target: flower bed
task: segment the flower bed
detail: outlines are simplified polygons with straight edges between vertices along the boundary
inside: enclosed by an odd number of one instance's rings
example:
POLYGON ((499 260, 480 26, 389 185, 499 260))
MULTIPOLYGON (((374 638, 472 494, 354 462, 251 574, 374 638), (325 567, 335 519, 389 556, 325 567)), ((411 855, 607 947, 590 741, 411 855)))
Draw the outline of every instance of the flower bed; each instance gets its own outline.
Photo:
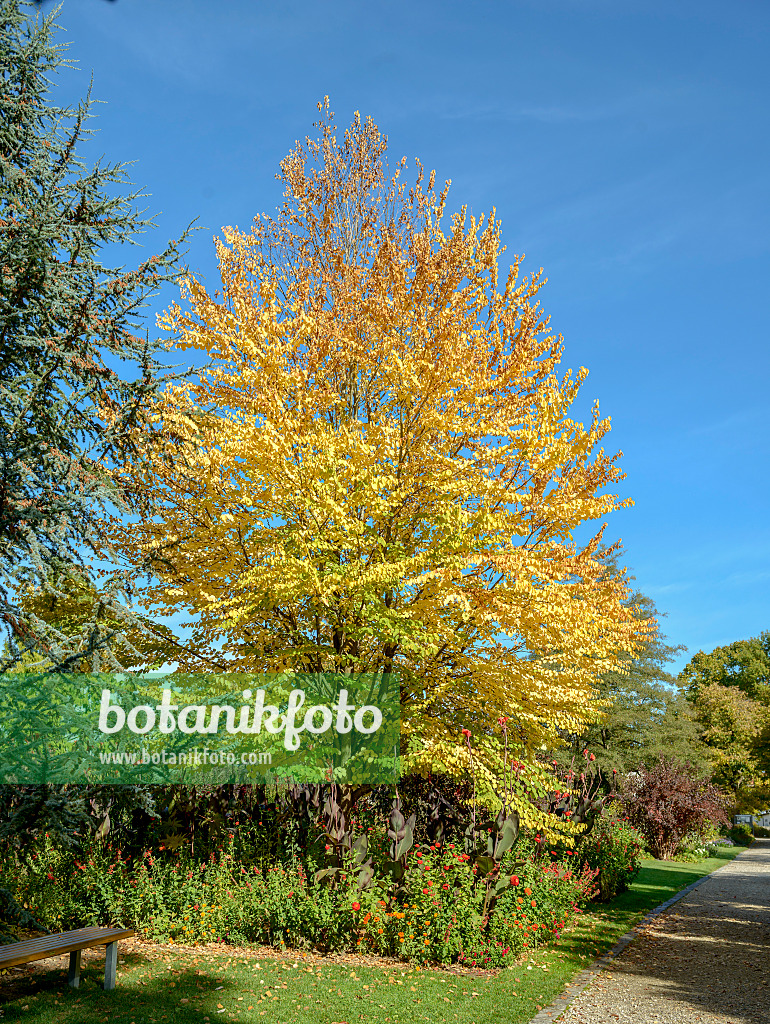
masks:
POLYGON ((490 902, 489 889, 478 879, 467 855, 452 845, 427 845, 410 851, 403 881, 394 891, 387 876, 374 880, 366 889, 358 889, 354 873, 340 872, 332 885, 314 881, 314 866, 297 860, 268 867, 243 866, 227 843, 203 862, 161 849, 130 859, 110 844, 93 843, 86 854, 78 856, 59 849, 47 837, 21 868, 7 859, 2 866, 3 882, 15 892, 16 898, 50 929, 59 930, 118 921, 143 931, 150 939, 191 945, 215 941, 325 950, 354 950, 394 956, 417 963, 461 963, 468 966, 499 967, 558 935, 594 894, 597 871, 588 867, 576 872, 563 863, 528 860, 507 876, 508 883, 490 902))

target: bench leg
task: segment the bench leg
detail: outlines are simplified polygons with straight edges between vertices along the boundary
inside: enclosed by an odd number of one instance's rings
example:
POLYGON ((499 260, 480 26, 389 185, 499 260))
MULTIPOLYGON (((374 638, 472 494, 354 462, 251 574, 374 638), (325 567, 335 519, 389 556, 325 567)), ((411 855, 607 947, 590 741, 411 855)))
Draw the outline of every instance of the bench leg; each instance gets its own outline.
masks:
POLYGON ((116 983, 117 951, 118 945, 117 941, 106 944, 105 974, 104 987, 105 991, 114 990, 116 983))
POLYGON ((69 963, 68 980, 69 985, 73 988, 78 988, 80 983, 81 950, 77 950, 70 953, 69 963))

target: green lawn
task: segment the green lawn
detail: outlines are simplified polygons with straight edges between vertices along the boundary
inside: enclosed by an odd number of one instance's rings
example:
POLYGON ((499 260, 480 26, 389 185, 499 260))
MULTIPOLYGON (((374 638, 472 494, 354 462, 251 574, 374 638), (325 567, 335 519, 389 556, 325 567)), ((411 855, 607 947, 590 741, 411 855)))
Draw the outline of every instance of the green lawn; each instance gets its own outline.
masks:
POLYGON ((632 889, 611 903, 589 913, 550 950, 536 953, 492 978, 462 976, 446 971, 417 970, 406 966, 379 968, 317 960, 311 967, 303 958, 257 959, 246 951, 237 957, 160 946, 152 957, 131 952, 119 967, 118 988, 110 994, 101 990, 103 959, 84 969, 80 991, 69 990, 64 972, 47 971, 35 981, 20 976, 0 978, 0 1021, 23 1021, 45 1024, 186 1024, 236 1020, 248 1024, 352 1024, 358 1020, 399 1024, 445 1021, 467 1024, 523 1024, 561 992, 568 980, 606 950, 644 914, 693 881, 730 860, 741 850, 728 848, 718 857, 696 864, 646 860, 632 889))

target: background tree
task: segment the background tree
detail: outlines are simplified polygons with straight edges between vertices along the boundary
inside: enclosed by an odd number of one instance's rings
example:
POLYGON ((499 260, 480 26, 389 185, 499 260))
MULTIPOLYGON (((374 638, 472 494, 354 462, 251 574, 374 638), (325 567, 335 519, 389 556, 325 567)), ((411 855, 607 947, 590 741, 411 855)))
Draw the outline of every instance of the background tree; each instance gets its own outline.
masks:
POLYGON ((705 743, 713 760, 715 781, 731 793, 736 811, 754 811, 764 809, 770 801, 770 632, 765 631, 759 636, 716 648, 710 653, 698 652, 679 675, 678 682, 691 705, 705 743))
POLYGON ((160 344, 140 337, 141 311, 162 283, 177 278, 181 238, 130 270, 108 267, 101 262, 102 250, 116 243, 136 242, 136 235, 154 224, 133 207, 141 192, 122 194, 116 187, 127 183, 126 165, 100 162, 88 169, 76 156, 77 145, 90 134, 91 95, 73 111, 49 103, 50 75, 71 63, 63 58, 63 46, 52 43, 55 13, 44 19, 33 15, 33 4, 0 0, 0 383, 0 617, 8 636, 8 655, 0 665, 7 668, 33 650, 65 668, 91 656, 95 667, 117 664, 110 651, 116 616, 105 629, 105 608, 122 607, 121 620, 141 630, 141 622, 130 610, 130 586, 118 573, 103 585, 92 566, 111 557, 99 519, 105 508, 123 507, 124 498, 115 480, 114 465, 123 461, 131 448, 135 458, 151 443, 145 409, 163 385, 160 344), (94 607, 79 630, 61 631, 20 603, 21 592, 31 587, 56 594, 56 579, 67 579, 73 567, 94 586, 94 607))
POLYGON ((386 141, 372 121, 356 119, 339 142, 327 106, 318 125, 321 138, 298 146, 280 165, 286 201, 276 218, 258 217, 249 233, 226 227, 216 244, 223 290, 211 296, 192 275, 165 320, 179 347, 204 349, 214 360, 199 382, 167 388, 156 414, 167 424, 165 455, 150 452, 151 470, 126 460, 126 480, 155 499, 136 528, 114 521, 114 541, 136 567, 156 574, 146 600, 194 614, 194 646, 213 655, 222 642, 232 670, 393 671, 400 675, 405 737, 416 744, 413 764, 467 763, 467 751, 457 744, 461 727, 491 734, 505 715, 513 744, 531 747, 583 722, 596 678, 618 666, 623 651, 633 653, 647 626, 632 615, 622 571, 611 572, 598 548, 603 528, 581 549, 573 540, 573 529, 628 504, 608 491, 623 475, 599 444, 610 428, 595 409, 589 427, 568 417, 586 370, 556 377, 562 348, 537 305, 542 276, 520 277, 518 256, 500 285, 501 229, 495 218, 471 219, 464 208, 446 223, 447 185, 439 194, 421 169, 411 187, 401 181, 405 160, 386 178, 386 141))
POLYGON ((737 641, 729 645, 718 647, 709 653, 701 651, 695 654, 679 675, 679 683, 685 688, 688 699, 695 700, 702 687, 711 684, 736 687, 752 699, 770 707, 770 631, 765 631, 758 637, 737 641))
MULTIPOLYGON (((595 684, 593 719, 580 732, 564 734, 565 743, 551 754, 563 768, 580 758, 586 748, 595 758, 590 767, 593 773, 600 775, 605 789, 612 785, 614 774, 620 777, 642 765, 650 766, 664 755, 676 761, 690 763, 700 771, 708 770, 709 761, 692 708, 676 686, 677 680, 665 668, 684 647, 670 645, 660 631, 658 623, 666 615, 657 609, 653 600, 637 590, 624 602, 636 617, 652 627, 636 654, 621 653, 618 668, 600 677, 595 684)), ((617 567, 617 555, 610 562, 617 567)))

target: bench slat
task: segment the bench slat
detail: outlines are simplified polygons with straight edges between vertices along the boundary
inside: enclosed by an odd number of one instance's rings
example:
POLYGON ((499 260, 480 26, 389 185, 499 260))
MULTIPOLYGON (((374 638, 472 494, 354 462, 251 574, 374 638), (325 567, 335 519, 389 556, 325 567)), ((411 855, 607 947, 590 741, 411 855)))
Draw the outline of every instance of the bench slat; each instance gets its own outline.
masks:
POLYGON ((106 944, 134 936, 135 932, 131 929, 90 927, 47 936, 42 936, 5 946, 0 946, 0 969, 17 966, 37 960, 77 951, 102 944, 106 944))

